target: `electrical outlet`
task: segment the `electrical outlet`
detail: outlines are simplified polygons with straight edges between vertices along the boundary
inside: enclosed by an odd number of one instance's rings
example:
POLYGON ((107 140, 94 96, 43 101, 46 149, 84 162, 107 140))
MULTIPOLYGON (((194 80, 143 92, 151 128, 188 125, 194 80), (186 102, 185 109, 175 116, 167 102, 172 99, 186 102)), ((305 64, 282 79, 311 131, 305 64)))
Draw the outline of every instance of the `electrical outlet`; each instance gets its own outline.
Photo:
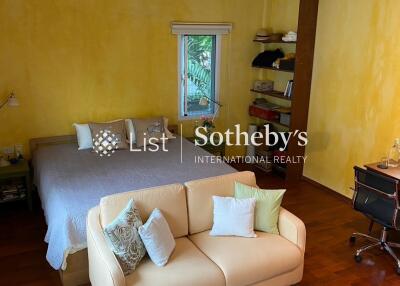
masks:
POLYGON ((15 147, 15 153, 18 154, 22 155, 24 154, 24 150, 23 146, 24 148, 23 144, 18 143, 20 144, 15 144, 14 149, 15 147))

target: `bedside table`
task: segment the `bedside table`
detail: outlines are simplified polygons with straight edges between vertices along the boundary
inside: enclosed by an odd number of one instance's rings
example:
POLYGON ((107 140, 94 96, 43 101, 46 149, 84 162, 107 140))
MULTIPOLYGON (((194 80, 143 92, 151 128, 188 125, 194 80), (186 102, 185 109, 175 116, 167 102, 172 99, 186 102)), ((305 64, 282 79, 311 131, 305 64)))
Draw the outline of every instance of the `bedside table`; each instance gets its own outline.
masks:
POLYGON ((29 210, 32 210, 32 193, 30 175, 30 169, 27 160, 22 160, 17 163, 4 167, 0 167, 0 186, 5 181, 20 178, 24 180, 26 190, 25 191, 25 196, 21 196, 4 200, 0 196, 0 204, 15 201, 23 200, 27 200, 29 210))
MULTIPOLYGON (((216 156, 225 156, 225 142, 223 141, 220 145, 216 146, 215 146, 208 142, 208 143, 203 146, 198 146, 212 154, 216 156)), ((201 140, 201 139, 193 137, 188 137, 190 138, 185 138, 194 144, 196 139, 201 140)))

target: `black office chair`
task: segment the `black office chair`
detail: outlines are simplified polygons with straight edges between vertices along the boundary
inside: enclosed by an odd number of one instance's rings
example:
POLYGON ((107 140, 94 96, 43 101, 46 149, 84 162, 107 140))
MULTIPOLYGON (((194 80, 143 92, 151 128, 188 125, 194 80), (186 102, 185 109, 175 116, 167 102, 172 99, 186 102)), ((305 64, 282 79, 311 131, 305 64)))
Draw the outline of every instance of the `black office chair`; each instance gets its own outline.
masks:
POLYGON ((379 247, 389 253, 395 260, 397 264, 396 271, 400 276, 400 260, 394 252, 392 248, 400 248, 400 244, 391 242, 387 240, 389 230, 400 230, 399 203, 398 193, 399 181, 358 167, 354 167, 355 173, 355 186, 353 198, 353 205, 354 209, 362 213, 373 221, 384 226, 379 239, 366 234, 356 232, 351 235, 350 242, 354 243, 357 237, 362 237, 372 242, 372 244, 367 245, 357 250, 354 257, 357 262, 361 262, 362 258, 361 253, 374 247, 379 247))

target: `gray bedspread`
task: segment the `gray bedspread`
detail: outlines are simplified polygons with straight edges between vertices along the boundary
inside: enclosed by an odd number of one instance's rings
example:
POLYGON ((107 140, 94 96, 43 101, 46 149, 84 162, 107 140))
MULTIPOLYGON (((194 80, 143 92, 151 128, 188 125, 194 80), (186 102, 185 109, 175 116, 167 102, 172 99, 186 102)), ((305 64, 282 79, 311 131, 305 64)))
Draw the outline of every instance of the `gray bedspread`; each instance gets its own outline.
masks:
POLYGON ((89 209, 99 204, 100 198, 112 194, 172 183, 181 183, 191 180, 220 175, 235 172, 235 169, 224 163, 214 164, 195 164, 195 155, 211 155, 203 150, 184 139, 182 146, 183 161, 181 164, 181 149, 180 138, 169 140, 166 146, 169 152, 130 152, 126 150, 119 150, 110 157, 100 157, 90 150, 78 151, 76 144, 65 144, 44 146, 37 149, 33 156, 34 172, 34 181, 38 189, 48 227, 45 240, 49 244, 46 258, 54 269, 65 269, 67 255, 86 248, 86 216, 89 209))

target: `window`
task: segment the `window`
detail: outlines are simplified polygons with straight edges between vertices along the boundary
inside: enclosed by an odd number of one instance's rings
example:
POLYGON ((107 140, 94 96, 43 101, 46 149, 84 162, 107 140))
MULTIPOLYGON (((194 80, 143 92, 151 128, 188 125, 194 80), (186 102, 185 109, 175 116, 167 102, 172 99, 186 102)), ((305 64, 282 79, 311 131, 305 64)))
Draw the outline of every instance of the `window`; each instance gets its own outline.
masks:
POLYGON ((214 116, 218 110, 215 102, 218 102, 219 80, 220 46, 220 39, 221 35, 229 33, 232 24, 202 24, 172 23, 172 32, 178 35, 179 60, 178 67, 179 97, 179 119, 188 119, 199 118, 202 116, 214 116))
POLYGON ((180 78, 180 118, 196 118, 205 115, 213 116, 216 110, 214 102, 217 100, 218 77, 217 72, 217 57, 219 57, 219 52, 217 55, 217 42, 219 39, 217 35, 180 35, 180 70, 179 74, 180 78), (200 99, 204 98, 208 98, 207 104, 200 104, 200 99))

